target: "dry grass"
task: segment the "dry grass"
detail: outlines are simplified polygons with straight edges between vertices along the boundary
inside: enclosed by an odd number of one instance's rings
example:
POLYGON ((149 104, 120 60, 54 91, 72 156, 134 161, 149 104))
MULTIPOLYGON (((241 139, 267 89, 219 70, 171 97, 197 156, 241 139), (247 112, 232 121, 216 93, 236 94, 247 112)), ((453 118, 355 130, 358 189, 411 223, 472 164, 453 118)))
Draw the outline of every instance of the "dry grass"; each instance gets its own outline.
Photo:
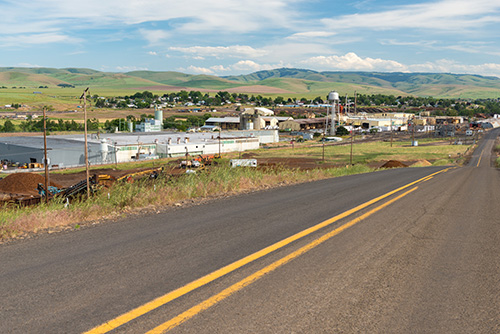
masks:
POLYGON ((55 200, 47 204, 25 208, 4 208, 0 213, 0 240, 16 237, 43 230, 51 230, 65 228, 74 228, 86 223, 104 219, 112 219, 126 216, 131 213, 143 210, 162 210, 169 207, 182 205, 187 201, 198 201, 209 198, 215 198, 268 188, 344 175, 368 172, 373 170, 365 166, 355 166, 350 168, 320 169, 305 171, 282 168, 261 170, 253 168, 232 168, 225 166, 219 166, 208 171, 204 171, 194 175, 186 175, 176 178, 160 178, 153 181, 149 180, 133 183, 118 183, 111 188, 100 192, 89 200, 76 202, 66 207, 64 202, 55 200))
MULTIPOLYGON (((340 168, 304 170, 292 169, 282 167, 265 169, 245 168, 229 168, 226 160, 220 165, 193 175, 185 175, 175 178, 160 178, 154 181, 149 180, 133 183, 117 183, 112 188, 101 191, 87 201, 76 202, 66 207, 62 201, 52 201, 48 204, 25 208, 3 208, 0 212, 0 240, 21 236, 42 230, 51 230, 65 228, 74 228, 87 223, 105 219, 114 219, 145 210, 158 210, 208 198, 214 198, 279 186, 351 174, 355 174, 374 171, 365 164, 386 160, 430 160, 435 165, 451 164, 457 157, 462 156, 467 147, 455 145, 434 145, 410 147, 409 142, 399 142, 391 148, 389 143, 379 142, 355 144, 353 161, 358 165, 348 168, 340 168)), ((254 151, 258 158, 269 157, 295 157, 320 158, 322 153, 322 147, 306 147, 298 145, 293 149, 265 150, 254 151)), ((344 166, 349 162, 350 146, 346 145, 327 146, 325 151, 327 161, 344 166)), ((421 140, 421 144, 427 143, 421 140)))

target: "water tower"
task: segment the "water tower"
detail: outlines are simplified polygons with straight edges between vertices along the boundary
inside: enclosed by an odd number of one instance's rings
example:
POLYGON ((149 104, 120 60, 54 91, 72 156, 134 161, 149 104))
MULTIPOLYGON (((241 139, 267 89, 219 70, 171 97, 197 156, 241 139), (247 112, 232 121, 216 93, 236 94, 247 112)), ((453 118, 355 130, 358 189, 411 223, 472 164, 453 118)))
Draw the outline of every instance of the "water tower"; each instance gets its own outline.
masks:
POLYGON ((331 120, 330 135, 335 135, 335 125, 336 111, 339 100, 339 94, 335 91, 331 91, 328 95, 328 101, 330 102, 331 106, 331 120))

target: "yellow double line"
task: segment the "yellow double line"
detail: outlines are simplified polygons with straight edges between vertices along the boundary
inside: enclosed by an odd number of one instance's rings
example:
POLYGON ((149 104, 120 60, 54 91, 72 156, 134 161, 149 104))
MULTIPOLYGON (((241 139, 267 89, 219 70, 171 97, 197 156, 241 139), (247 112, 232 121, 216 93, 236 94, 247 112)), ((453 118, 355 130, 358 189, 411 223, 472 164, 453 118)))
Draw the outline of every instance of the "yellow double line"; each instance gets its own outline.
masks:
MULTIPOLYGON (((99 326, 85 333, 90 334, 106 333, 122 325, 147 313, 170 302, 239 268, 312 233, 319 230, 390 196, 419 183, 429 180, 438 174, 449 170, 445 169, 434 173, 373 199, 358 206, 287 238, 226 266, 153 300, 99 326)), ((328 233, 296 251, 251 275, 214 296, 210 298, 148 332, 147 334, 162 333, 177 326, 193 316, 255 281, 263 276, 315 247, 334 236, 417 189, 416 187, 408 191, 328 233)))

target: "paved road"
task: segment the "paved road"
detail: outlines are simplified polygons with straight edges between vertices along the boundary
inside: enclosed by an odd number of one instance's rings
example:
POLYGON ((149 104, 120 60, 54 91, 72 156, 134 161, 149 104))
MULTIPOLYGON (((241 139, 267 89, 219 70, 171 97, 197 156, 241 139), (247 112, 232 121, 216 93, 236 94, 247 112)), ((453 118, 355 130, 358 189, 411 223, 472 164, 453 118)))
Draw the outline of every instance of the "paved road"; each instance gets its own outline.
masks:
MULTIPOLYGON (((412 188, 408 187, 244 265, 167 303, 160 301, 141 317, 137 311, 113 332, 144 333, 197 305, 204 305, 226 288, 227 296, 202 312, 191 311, 185 322, 171 330, 176 333, 316 333, 347 332, 410 333, 500 333, 500 183, 499 172, 490 166, 490 154, 494 133, 489 135, 475 153, 469 166, 445 171, 417 185, 417 189, 282 265, 239 289, 228 290, 297 251, 347 223, 412 188)), ((239 196, 206 204, 99 226, 75 232, 43 236, 34 240, 0 246, 0 333, 81 333, 113 319, 172 291, 184 291, 187 284, 368 201, 443 169, 443 168, 400 169, 335 179, 239 196)))

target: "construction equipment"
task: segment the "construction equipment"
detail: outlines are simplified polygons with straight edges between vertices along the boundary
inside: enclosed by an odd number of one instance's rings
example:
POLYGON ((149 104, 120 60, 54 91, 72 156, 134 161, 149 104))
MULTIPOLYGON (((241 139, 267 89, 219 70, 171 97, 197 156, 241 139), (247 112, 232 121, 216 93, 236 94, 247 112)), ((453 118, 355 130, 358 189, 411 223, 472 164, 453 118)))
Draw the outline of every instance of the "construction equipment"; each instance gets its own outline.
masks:
POLYGON ((159 174, 163 171, 163 167, 159 167, 157 168, 149 169, 137 172, 127 174, 117 178, 117 181, 124 180, 128 180, 135 177, 142 176, 147 176, 150 178, 157 178, 159 174))
POLYGON ((202 169, 206 166, 204 164, 197 160, 193 159, 194 160, 184 160, 180 162, 180 167, 184 169, 189 168, 193 168, 202 169))
MULTIPOLYGON (((48 186, 48 195, 51 196, 52 196, 61 192, 62 192, 62 189, 60 189, 54 186, 48 186)), ((44 197, 46 192, 43 184, 39 183, 37 189, 39 193, 42 197, 44 197)))
POLYGON ((29 163, 28 166, 28 168, 44 168, 44 164, 38 163, 29 163))
MULTIPOLYGON (((65 198, 71 198, 75 197, 79 194, 84 194, 87 190, 87 180, 85 179, 72 186, 65 189, 65 190, 59 193, 65 198)), ((97 179, 96 175, 95 175, 89 178, 89 187, 91 192, 94 193, 96 189, 97 179)))
POLYGON ((211 165, 214 158, 215 159, 219 159, 220 157, 219 153, 214 155, 201 155, 197 156, 194 160, 198 161, 204 165, 211 165))

